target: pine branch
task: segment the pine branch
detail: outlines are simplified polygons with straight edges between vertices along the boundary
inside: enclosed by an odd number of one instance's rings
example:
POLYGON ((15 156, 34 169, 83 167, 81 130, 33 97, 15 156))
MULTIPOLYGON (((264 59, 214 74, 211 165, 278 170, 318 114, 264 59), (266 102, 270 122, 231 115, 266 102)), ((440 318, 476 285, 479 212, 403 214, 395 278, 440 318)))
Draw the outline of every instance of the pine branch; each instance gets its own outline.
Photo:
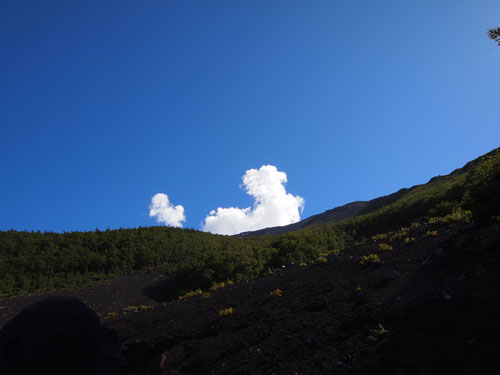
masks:
POLYGON ((488 30, 488 34, 489 38, 496 42, 500 47, 500 27, 499 27, 495 29, 490 29, 488 30))

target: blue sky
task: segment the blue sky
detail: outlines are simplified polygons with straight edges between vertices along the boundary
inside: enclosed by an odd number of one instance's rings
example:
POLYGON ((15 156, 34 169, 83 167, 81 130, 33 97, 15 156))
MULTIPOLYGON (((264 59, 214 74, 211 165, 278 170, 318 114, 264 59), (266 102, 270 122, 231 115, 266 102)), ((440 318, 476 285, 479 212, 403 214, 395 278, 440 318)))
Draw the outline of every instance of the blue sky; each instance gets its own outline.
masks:
POLYGON ((366 200, 426 181, 437 174, 445 174, 500 145, 500 107, 498 101, 500 50, 486 35, 487 28, 500 26, 500 4, 497 0, 389 1, 150 1, 19 1, 0 4, 0 229, 56 231, 87 230, 158 225, 148 212, 153 195, 165 192, 174 205, 183 205, 186 218, 183 226, 199 229, 211 209, 252 206, 255 200, 240 187, 245 172, 268 164, 287 174, 286 192, 305 201, 301 219, 355 200, 366 200))

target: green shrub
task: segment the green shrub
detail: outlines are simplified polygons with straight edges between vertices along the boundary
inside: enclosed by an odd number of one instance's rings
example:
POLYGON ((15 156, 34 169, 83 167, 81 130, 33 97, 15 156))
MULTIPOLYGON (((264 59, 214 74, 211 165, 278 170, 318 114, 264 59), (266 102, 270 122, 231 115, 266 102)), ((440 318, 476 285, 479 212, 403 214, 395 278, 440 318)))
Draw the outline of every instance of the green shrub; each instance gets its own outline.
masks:
POLYGON ((219 310, 219 316, 224 316, 233 314, 235 311, 236 310, 232 307, 230 307, 225 309, 219 310))
POLYGON ((498 150, 492 155, 484 157, 480 163, 476 168, 468 180, 463 198, 464 207, 471 210, 474 218, 480 221, 490 220, 500 214, 500 151, 498 150))
POLYGON ((387 239, 389 235, 390 234, 384 233, 386 234, 377 234, 371 237, 371 239, 375 241, 387 239))
POLYGON ((268 276, 273 274, 277 272, 278 270, 279 272, 279 268, 273 268, 269 267, 263 274, 263 276, 268 276))
POLYGON ((360 262, 359 263, 363 265, 363 264, 372 263, 376 263, 380 262, 380 257, 376 254, 368 254, 370 255, 365 255, 360 258, 360 262))
POLYGON ((210 291, 214 291, 219 289, 224 288, 227 286, 230 286, 234 284, 235 283, 231 280, 228 280, 224 282, 214 283, 209 289, 210 291))
POLYGON ((283 291, 279 289, 277 289, 275 290, 270 293, 271 298, 272 297, 282 297, 283 293, 283 291))
POLYGON ((181 300, 193 297, 194 296, 203 294, 203 291, 201 289, 197 289, 188 292, 183 295, 178 297, 179 300, 181 300))
POLYGON ((452 213, 454 211, 459 208, 458 202, 441 201, 428 211, 428 216, 433 217, 440 217, 445 216, 452 213))
POLYGON ((152 308, 152 306, 148 305, 142 305, 136 306, 132 305, 121 309, 124 314, 134 311, 136 312, 142 310, 148 310, 152 308))
POLYGON ((430 224, 441 223, 449 224, 455 222, 470 222, 472 219, 472 212, 468 210, 464 210, 460 208, 457 208, 451 213, 445 216, 439 217, 431 217, 427 220, 430 224))
POLYGON ((327 258, 322 256, 321 256, 315 260, 314 263, 325 263, 327 262, 327 258))
POLYGON ((411 243, 415 241, 415 237, 406 237, 404 241, 407 244, 411 243))
POLYGON ((386 243, 381 243, 377 246, 382 250, 387 251, 391 251, 393 250, 392 246, 386 243))
POLYGON ((329 250, 328 252, 328 256, 331 255, 337 255, 342 251, 338 249, 332 249, 334 250, 329 250))

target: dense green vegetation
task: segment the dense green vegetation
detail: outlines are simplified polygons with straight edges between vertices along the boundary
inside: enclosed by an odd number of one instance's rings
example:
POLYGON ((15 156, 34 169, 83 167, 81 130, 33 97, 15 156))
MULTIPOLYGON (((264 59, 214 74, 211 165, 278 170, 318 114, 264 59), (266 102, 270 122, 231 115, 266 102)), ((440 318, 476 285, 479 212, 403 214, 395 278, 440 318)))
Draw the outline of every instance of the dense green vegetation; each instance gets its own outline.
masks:
MULTIPOLYGON (((500 152, 496 150, 447 176, 435 177, 430 182, 373 201, 358 215, 332 224, 322 222, 296 231, 278 235, 241 238, 208 234, 194 230, 158 227, 87 232, 51 233, 8 231, 0 233, 0 295, 6 295, 62 287, 75 286, 96 280, 109 278, 158 266, 165 267, 168 273, 174 275, 171 283, 174 295, 179 295, 196 288, 208 289, 211 285, 229 280, 239 281, 256 277, 265 273, 268 269, 290 262, 314 262, 333 249, 341 249, 354 241, 361 241, 380 233, 385 233, 416 222, 427 220, 442 222, 473 219, 482 223, 495 223, 496 227, 500 227, 500 152)), ((499 230, 492 230, 488 240, 496 242, 499 230)))
POLYGON ((256 237, 244 239, 227 236, 213 235, 193 230, 161 227, 125 229, 89 232, 51 233, 8 231, 0 233, 0 291, 2 295, 46 289, 79 285, 90 281, 112 277, 157 266, 164 265, 169 273, 175 273, 185 286, 179 288, 179 293, 194 286, 207 287, 213 283, 228 280, 239 281, 259 276, 269 267, 300 259, 311 261, 319 257, 319 251, 344 245, 334 228, 327 230, 321 229, 319 234, 307 235, 289 233, 277 239, 268 237, 256 237))
POLYGON ((262 270, 263 264, 270 260, 273 254, 272 249, 266 246, 266 241, 243 240, 226 236, 218 236, 192 230, 159 227, 125 229, 89 232, 53 233, 25 232, 12 231, 0 232, 0 292, 4 294, 78 285, 93 280, 112 277, 163 264, 167 266, 169 272, 190 273, 188 279, 194 278, 200 272, 207 281, 223 279, 227 277, 240 278, 257 276, 262 270))
POLYGON ((496 218, 500 213, 500 150, 495 153, 485 156, 482 161, 473 172, 471 178, 467 181, 466 190, 463 199, 463 205, 473 211, 475 220, 486 221, 496 218))

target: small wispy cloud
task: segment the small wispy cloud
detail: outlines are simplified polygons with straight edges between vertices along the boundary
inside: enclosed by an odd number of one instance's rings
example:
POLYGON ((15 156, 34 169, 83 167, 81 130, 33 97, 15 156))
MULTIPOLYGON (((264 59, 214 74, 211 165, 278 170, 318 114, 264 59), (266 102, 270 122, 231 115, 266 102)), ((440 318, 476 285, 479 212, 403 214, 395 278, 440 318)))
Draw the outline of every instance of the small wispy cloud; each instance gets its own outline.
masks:
POLYGON ((186 218, 184 212, 184 207, 181 205, 174 206, 169 200, 168 195, 161 193, 157 193, 152 199, 149 208, 150 209, 149 214, 150 217, 156 217, 157 222, 163 224, 167 226, 178 227, 182 227, 182 223, 186 221, 186 218))
POLYGON ((294 223, 300 220, 300 214, 303 209, 305 201, 302 197, 287 193, 284 185, 287 181, 287 176, 285 172, 279 171, 274 165, 265 165, 258 169, 248 169, 242 178, 243 182, 242 187, 255 201, 253 207, 243 208, 232 207, 213 210, 206 217, 202 226, 202 230, 214 233, 230 235, 274 226, 280 226, 294 223))

